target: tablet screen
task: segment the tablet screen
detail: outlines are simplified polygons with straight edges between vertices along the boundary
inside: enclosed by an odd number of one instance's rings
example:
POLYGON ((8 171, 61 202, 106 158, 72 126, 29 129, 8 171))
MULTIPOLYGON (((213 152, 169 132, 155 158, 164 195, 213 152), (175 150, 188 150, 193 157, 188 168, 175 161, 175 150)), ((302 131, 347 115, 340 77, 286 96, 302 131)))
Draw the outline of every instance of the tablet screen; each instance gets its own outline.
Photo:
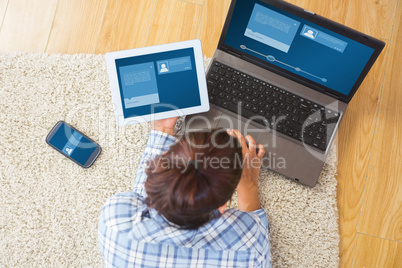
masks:
POLYGON ((201 103, 193 48, 186 48, 177 50, 150 54, 119 59, 115 60, 124 118, 146 115, 197 106, 201 105, 201 103))

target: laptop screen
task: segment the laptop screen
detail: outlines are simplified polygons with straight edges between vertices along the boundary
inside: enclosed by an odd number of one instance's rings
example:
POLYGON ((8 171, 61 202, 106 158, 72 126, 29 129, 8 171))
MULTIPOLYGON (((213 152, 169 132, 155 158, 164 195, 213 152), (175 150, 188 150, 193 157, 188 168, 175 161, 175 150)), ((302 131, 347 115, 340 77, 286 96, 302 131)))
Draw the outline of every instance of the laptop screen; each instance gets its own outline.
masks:
POLYGON ((224 41, 225 45, 235 48, 239 52, 259 59, 274 66, 291 73, 308 81, 347 96, 352 90, 373 54, 375 49, 295 15, 261 1, 243 0, 237 0, 224 41))

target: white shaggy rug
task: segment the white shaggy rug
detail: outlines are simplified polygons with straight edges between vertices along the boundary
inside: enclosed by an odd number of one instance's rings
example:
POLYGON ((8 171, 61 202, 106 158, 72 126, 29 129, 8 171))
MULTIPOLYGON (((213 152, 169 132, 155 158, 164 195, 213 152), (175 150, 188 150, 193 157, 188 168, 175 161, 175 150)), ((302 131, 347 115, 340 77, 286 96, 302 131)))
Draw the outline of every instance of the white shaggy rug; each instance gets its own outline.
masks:
MULTIPOLYGON (((104 56, 97 55, 0 54, 0 267, 102 267, 103 263, 97 242, 97 222, 103 204, 109 196, 119 192, 131 190, 135 177, 137 167, 149 133, 149 124, 135 125, 123 128, 116 127, 104 56), (86 170, 59 154, 45 143, 45 136, 58 120, 65 120, 101 144, 103 152, 92 168, 86 170)), ((312 189, 299 185, 271 172, 263 171, 260 176, 260 187, 262 203, 267 212, 271 228, 272 258, 274 267, 338 267, 339 239, 337 218, 335 153, 334 148, 316 186, 312 189)))

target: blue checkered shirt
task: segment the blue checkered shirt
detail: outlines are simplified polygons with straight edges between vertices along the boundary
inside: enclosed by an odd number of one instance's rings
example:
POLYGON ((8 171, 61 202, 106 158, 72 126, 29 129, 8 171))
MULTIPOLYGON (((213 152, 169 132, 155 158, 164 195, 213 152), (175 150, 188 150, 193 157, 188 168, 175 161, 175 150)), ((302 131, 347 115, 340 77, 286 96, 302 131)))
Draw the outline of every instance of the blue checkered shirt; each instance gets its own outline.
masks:
POLYGON ((213 220, 196 230, 185 230, 176 227, 153 209, 148 208, 144 201, 146 196, 144 185, 146 178, 145 170, 147 161, 164 152, 177 140, 173 137, 159 131, 151 131, 150 136, 141 161, 133 191, 117 194, 109 198, 103 208, 100 219, 98 231, 100 246, 106 267, 181 267, 185 268, 200 267, 271 267, 269 232, 269 227, 266 212, 262 209, 252 212, 245 212, 233 209, 228 209, 219 217, 213 220))

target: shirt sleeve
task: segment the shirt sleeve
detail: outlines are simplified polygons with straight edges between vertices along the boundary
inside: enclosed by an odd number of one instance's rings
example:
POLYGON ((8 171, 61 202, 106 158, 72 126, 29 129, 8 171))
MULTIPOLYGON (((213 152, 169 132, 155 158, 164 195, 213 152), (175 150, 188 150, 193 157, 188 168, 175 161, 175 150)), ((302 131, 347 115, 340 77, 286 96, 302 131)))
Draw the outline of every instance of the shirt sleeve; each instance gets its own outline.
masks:
POLYGON ((253 212, 251 212, 257 215, 259 219, 258 226, 260 230, 261 234, 258 238, 258 243, 256 243, 260 245, 258 252, 259 254, 258 260, 259 266, 257 267, 271 267, 272 263, 271 256, 270 233, 269 226, 267 215, 264 209, 260 209, 253 212))
POLYGON ((151 130, 150 135, 139 166, 136 180, 134 184, 133 191, 141 196, 145 198, 146 194, 144 186, 145 181, 147 177, 145 171, 147 167, 147 161, 153 159, 157 156, 160 155, 169 150, 170 146, 174 144, 177 140, 176 138, 166 133, 154 130, 151 130))
POLYGON ((260 218, 261 222, 266 229, 269 230, 269 225, 267 215, 264 209, 259 209, 253 212, 256 213, 259 218, 260 218))

